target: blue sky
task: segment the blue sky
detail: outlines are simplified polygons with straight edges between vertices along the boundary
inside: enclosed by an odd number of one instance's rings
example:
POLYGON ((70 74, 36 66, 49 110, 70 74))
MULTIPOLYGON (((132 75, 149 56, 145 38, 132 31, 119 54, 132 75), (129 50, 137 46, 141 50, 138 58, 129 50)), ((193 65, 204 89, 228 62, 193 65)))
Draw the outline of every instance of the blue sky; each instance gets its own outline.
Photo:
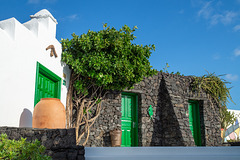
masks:
POLYGON ((155 44, 157 50, 151 55, 150 62, 153 68, 160 70, 164 68, 167 62, 169 65, 168 72, 179 72, 185 75, 193 75, 200 76, 207 73, 205 70, 219 75, 226 74, 222 78, 230 82, 232 87, 231 94, 236 105, 230 102, 227 108, 240 110, 240 0, 159 0, 123 0, 119 1, 115 0, 68 0, 70 1, 60 0, 0 0, 0 20, 4 20, 13 17, 22 23, 30 20, 30 16, 42 9, 48 9, 58 21, 57 30, 57 39, 66 38, 71 38, 71 34, 74 32, 79 35, 86 33, 89 29, 97 31, 102 29, 102 24, 105 23, 118 29, 125 24, 131 27, 136 26, 139 28, 134 34, 138 37, 134 43, 141 44, 155 44))

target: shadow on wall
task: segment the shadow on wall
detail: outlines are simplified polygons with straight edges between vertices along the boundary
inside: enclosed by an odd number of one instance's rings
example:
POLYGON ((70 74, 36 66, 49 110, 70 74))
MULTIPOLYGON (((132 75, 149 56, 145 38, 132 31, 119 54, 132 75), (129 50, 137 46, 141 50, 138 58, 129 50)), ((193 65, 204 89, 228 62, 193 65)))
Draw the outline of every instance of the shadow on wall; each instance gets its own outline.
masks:
POLYGON ((24 108, 23 112, 21 114, 19 122, 19 127, 27 127, 32 128, 32 112, 29 110, 25 108, 24 108))
POLYGON ((200 100, 199 103, 199 108, 200 116, 200 120, 201 134, 201 141, 202 145, 201 143, 202 146, 206 146, 206 143, 205 136, 206 138, 205 131, 204 116, 204 105, 203 100, 200 100))
POLYGON ((159 87, 158 104, 156 110, 156 117, 160 117, 159 120, 155 120, 153 128, 154 132, 153 132, 151 145, 154 146, 160 146, 158 145, 167 146, 184 146, 184 142, 177 117, 174 111, 173 105, 167 89, 166 84, 164 79, 162 79, 159 87), (162 139, 156 139, 157 137, 162 139), (159 132, 160 133, 162 134, 160 136, 159 132))
POLYGON ((138 109, 137 107, 138 113, 138 146, 143 146, 142 139, 142 124, 143 124, 141 120, 143 120, 139 117, 143 117, 142 114, 141 105, 142 107, 142 95, 140 94, 138 94, 138 109))
MULTIPOLYGON (((161 87, 162 87, 160 83, 158 90, 157 103, 155 117, 153 120, 153 130, 152 139, 150 145, 151 146, 163 146, 163 138, 162 140, 163 134, 162 136, 163 132, 163 124, 161 122, 161 106, 160 108, 161 104, 161 96, 160 98, 161 91, 161 87)), ((162 80, 161 81, 162 83, 162 80)))

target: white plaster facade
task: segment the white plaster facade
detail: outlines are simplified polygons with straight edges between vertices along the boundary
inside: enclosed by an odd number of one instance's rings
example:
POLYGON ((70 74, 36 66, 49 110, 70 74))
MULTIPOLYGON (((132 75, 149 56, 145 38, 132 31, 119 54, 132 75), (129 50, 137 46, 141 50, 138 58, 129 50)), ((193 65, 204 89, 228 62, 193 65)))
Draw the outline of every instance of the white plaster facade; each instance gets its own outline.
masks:
MULTIPOLYGON (((41 63, 44 66, 60 77, 62 81, 65 80, 68 82, 70 72, 67 66, 61 63, 61 51, 62 53, 61 45, 56 38, 56 29, 57 21, 46 8, 31 16, 31 20, 22 24, 14 18, 0 21, 0 94, 0 126, 28 127, 32 127, 32 114, 34 107, 35 86, 36 78, 36 70, 37 62, 41 63), (50 45, 54 45, 58 57, 54 56, 50 57, 50 50, 45 49, 50 45), (66 75, 66 80, 63 75, 64 72, 66 75)), ((61 101, 65 106, 66 100, 67 87, 61 83, 61 101)))

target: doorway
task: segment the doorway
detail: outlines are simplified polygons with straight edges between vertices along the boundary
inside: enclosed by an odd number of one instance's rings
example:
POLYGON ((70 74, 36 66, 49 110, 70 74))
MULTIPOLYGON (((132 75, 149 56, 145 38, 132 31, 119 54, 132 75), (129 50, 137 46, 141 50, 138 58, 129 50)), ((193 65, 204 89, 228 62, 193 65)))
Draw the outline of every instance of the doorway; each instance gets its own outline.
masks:
POLYGON ((121 106, 121 110, 122 116, 121 120, 122 126, 121 124, 122 134, 122 145, 120 146, 125 147, 138 146, 138 112, 137 108, 138 104, 138 98, 137 94, 132 93, 128 93, 124 92, 122 95, 121 100, 122 98, 121 106))
POLYGON ((189 123, 190 129, 192 133, 194 140, 196 146, 202 146, 201 137, 201 133, 200 118, 199 103, 198 101, 190 100, 188 105, 189 115, 189 123))
POLYGON ((35 88, 35 92, 34 107, 41 99, 42 98, 56 98, 60 99, 61 91, 61 78, 59 77, 51 71, 38 62, 37 63, 36 79, 35 88))

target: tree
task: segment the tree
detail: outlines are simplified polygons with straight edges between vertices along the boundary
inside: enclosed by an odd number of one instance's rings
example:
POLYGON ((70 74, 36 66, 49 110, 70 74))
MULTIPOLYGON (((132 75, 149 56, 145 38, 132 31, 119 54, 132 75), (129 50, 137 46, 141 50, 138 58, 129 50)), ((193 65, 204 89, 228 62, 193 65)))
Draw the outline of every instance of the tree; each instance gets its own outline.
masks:
POLYGON ((228 111, 226 106, 225 106, 221 108, 220 111, 221 127, 222 129, 223 127, 223 137, 222 142, 224 142, 225 132, 227 127, 232 124, 236 121, 236 116, 235 118, 234 112, 232 112, 228 111))
POLYGON ((125 25, 119 31, 114 28, 111 28, 104 24, 104 29, 97 32, 89 30, 87 33, 80 36, 72 34, 72 39, 63 39, 61 40, 63 52, 62 53, 62 61, 66 63, 71 69, 71 74, 69 87, 67 95, 66 113, 67 115, 67 127, 76 127, 77 143, 79 144, 82 137, 86 134, 86 139, 82 145, 86 144, 88 140, 90 128, 94 123, 96 119, 100 114, 101 108, 101 104, 108 90, 119 90, 119 91, 132 88, 134 84, 140 82, 145 77, 151 76, 157 72, 150 65, 149 58, 152 52, 150 51, 155 50, 155 45, 141 45, 133 44, 132 42, 136 37, 132 34, 137 28, 136 26, 132 29, 125 25))

